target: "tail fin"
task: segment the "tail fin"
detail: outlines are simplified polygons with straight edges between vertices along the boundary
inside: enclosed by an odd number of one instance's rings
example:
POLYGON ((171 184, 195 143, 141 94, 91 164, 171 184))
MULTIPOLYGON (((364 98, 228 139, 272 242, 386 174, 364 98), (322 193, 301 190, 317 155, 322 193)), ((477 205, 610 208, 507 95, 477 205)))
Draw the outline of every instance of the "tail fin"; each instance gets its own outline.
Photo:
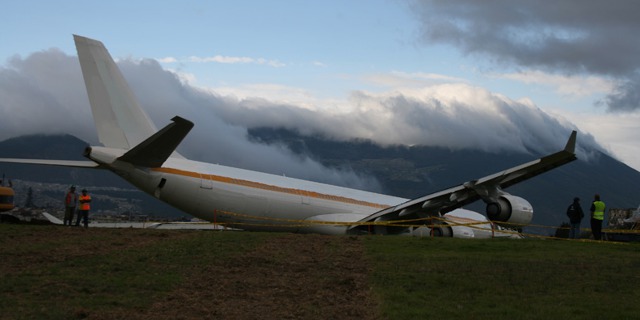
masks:
POLYGON ((133 93, 107 50, 100 41, 74 35, 75 42, 87 92, 90 102, 99 140, 106 147, 125 149, 130 149, 156 133, 157 129, 146 114, 138 104, 133 93))

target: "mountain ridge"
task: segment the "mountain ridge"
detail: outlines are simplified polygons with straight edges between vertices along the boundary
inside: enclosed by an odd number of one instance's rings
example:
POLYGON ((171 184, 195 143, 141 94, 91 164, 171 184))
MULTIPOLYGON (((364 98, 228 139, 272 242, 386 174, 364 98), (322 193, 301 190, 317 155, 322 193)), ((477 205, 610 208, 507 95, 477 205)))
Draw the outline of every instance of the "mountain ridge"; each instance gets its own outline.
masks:
MULTIPOLYGON (((291 130, 271 128, 250 129, 248 135, 252 141, 264 144, 282 144, 298 155, 310 157, 328 167, 350 169, 360 175, 371 176, 379 181, 384 193, 405 198, 415 198, 494 173, 535 159, 539 156, 514 153, 491 153, 469 150, 450 150, 445 148, 418 146, 391 146, 383 147, 364 139, 342 142, 320 137, 309 137, 291 130)), ((601 152, 596 158, 588 162, 580 159, 511 187, 504 191, 527 199, 533 206, 535 214, 533 224, 556 226, 567 220, 565 214, 566 208, 576 196, 581 197, 583 209, 588 212, 593 194, 599 193, 609 208, 636 208, 639 201, 636 190, 640 190, 640 172, 601 152)), ((7 177, 20 180, 92 186, 109 186, 130 190, 136 188, 116 175, 104 170, 41 166, 0 163, 0 173, 5 173, 7 177)), ((0 157, 83 160, 82 151, 88 143, 69 135, 33 135, 14 138, 0 142, 0 157)), ((131 197, 133 202, 139 201, 140 211, 159 210, 174 216, 179 216, 184 214, 152 197, 143 193, 124 195, 120 192, 119 197, 131 197)), ((484 204, 480 201, 466 208, 484 213, 484 204)), ((61 200, 66 190, 58 190, 61 200)), ((584 219, 582 227, 588 227, 588 219, 584 219)))

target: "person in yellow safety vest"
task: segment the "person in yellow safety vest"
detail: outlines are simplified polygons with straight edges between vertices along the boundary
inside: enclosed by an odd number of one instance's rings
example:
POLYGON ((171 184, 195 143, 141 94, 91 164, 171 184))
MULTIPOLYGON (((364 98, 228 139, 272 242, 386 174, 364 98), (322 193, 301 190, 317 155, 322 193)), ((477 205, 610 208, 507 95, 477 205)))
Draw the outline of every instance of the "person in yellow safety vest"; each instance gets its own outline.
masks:
POLYGON ((78 200, 80 204, 79 207, 78 214, 75 226, 79 226, 81 218, 83 219, 83 223, 85 228, 89 227, 88 226, 88 215, 90 208, 91 196, 88 195, 86 189, 83 189, 81 194, 78 200))
POLYGON ((593 202, 590 209, 591 215, 591 227, 593 236, 595 240, 601 240, 602 234, 601 235, 602 226, 604 218, 605 207, 605 203, 600 200, 600 194, 595 194, 593 202))

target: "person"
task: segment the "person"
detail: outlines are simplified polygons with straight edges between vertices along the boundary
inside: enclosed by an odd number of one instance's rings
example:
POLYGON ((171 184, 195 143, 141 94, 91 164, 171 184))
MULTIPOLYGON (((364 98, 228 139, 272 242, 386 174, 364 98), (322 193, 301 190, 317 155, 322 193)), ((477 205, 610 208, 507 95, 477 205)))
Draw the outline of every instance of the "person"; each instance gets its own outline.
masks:
POLYGON ((601 240, 602 235, 601 233, 603 221, 604 219, 605 203, 600 200, 600 194, 595 194, 593 203, 590 208, 591 216, 591 227, 594 240, 601 240))
POLYGON ((580 236, 580 227, 581 221, 584 216, 583 211, 579 202, 581 200, 577 197, 575 197, 572 204, 570 204, 568 208, 566 213, 570 220, 570 234, 569 239, 578 239, 580 236))
POLYGON ((74 218, 78 197, 77 193, 74 191, 76 190, 75 186, 71 186, 68 191, 65 197, 65 212, 63 224, 66 225, 71 226, 74 218))
POLYGON ((91 196, 87 194, 87 190, 83 189, 81 194, 79 198, 79 204, 80 202, 78 214, 76 222, 76 226, 79 226, 81 218, 82 218, 84 226, 86 229, 88 226, 88 216, 90 208, 91 196))

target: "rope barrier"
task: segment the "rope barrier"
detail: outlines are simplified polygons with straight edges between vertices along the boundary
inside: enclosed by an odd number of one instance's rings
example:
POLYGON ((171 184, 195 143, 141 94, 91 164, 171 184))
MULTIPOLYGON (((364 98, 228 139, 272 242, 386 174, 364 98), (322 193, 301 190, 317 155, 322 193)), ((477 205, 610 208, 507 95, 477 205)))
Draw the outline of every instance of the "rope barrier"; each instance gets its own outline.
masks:
MULTIPOLYGON (((308 220, 268 217, 251 215, 222 210, 214 210, 214 224, 226 227, 231 227, 242 228, 243 226, 250 227, 260 227, 297 228, 306 228, 318 225, 343 226, 385 226, 415 228, 422 228, 426 227, 431 229, 441 227, 445 225, 451 227, 458 226, 462 226, 477 230, 487 231, 488 229, 479 226, 490 224, 493 232, 497 231, 506 234, 521 235, 527 238, 550 239, 557 239, 573 241, 594 242, 599 242, 598 240, 582 239, 572 239, 514 231, 517 227, 538 228, 557 230, 569 230, 571 227, 538 225, 511 223, 507 224, 514 229, 502 227, 497 230, 492 221, 483 221, 459 223, 442 217, 429 217, 413 219, 387 221, 353 222, 314 220, 308 220), (232 222, 228 221, 220 221, 220 218, 225 216, 239 218, 243 220, 247 220, 270 221, 275 222, 270 224, 245 222, 239 221, 232 222), (436 223, 418 223, 427 221, 431 222, 436 221, 436 223)), ((640 230, 603 229, 602 233, 640 234, 640 230)), ((580 232, 590 230, 581 227, 580 232)))

